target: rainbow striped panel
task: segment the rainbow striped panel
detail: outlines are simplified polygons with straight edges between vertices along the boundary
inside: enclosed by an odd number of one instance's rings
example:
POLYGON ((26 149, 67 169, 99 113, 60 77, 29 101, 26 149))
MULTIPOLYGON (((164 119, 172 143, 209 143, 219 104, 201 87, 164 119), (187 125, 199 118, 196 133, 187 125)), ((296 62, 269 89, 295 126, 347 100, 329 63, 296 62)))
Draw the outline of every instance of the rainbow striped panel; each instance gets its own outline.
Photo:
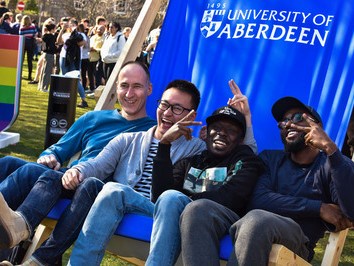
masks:
POLYGON ((0 132, 9 128, 14 122, 18 116, 19 108, 20 93, 21 83, 22 63, 24 40, 23 36, 4 34, 0 34, 0 132))

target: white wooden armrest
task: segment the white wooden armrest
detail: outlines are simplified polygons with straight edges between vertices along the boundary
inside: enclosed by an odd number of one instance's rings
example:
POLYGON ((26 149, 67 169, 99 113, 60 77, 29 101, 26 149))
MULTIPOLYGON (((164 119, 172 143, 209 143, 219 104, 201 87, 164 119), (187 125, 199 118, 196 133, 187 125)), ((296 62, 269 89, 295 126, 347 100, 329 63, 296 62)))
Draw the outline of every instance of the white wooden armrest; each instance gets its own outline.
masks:
MULTIPOLYGON (((322 261, 321 266, 337 266, 344 246, 346 237, 348 233, 348 228, 337 233, 331 232, 329 236, 324 255, 322 261)), ((269 259, 269 266, 275 266, 296 265, 300 266, 304 265, 311 265, 306 261, 289 249, 282 245, 277 244, 273 244, 269 259)))
POLYGON ((271 266, 287 266, 291 265, 294 266, 306 266, 311 265, 306 261, 302 258, 284 246, 282 245, 277 244, 273 244, 269 259, 268 265, 271 266))

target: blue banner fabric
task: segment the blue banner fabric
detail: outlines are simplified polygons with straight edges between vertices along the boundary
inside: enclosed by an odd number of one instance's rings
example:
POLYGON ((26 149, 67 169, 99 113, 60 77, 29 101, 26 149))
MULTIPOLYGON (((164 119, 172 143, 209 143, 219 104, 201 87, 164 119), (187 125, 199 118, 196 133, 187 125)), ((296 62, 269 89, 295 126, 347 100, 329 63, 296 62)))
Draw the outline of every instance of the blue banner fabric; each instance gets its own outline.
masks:
MULTIPOLYGON (((151 66, 153 93, 148 99, 149 115, 155 117, 157 99, 161 97, 164 88, 172 79, 186 79, 192 81, 200 89, 202 98, 198 113, 197 120, 205 122, 205 118, 219 107, 226 104, 228 98, 232 96, 228 84, 229 79, 234 79, 250 102, 255 135, 260 151, 264 149, 283 148, 276 123, 271 114, 271 106, 279 98, 285 96, 293 96, 314 107, 322 117, 326 131, 338 146, 342 146, 351 112, 354 104, 354 0, 333 1, 329 0, 299 0, 295 1, 273 0, 229 0, 225 1, 205 0, 170 0, 167 12, 151 66)), ((194 128, 196 136, 199 128, 194 128)))

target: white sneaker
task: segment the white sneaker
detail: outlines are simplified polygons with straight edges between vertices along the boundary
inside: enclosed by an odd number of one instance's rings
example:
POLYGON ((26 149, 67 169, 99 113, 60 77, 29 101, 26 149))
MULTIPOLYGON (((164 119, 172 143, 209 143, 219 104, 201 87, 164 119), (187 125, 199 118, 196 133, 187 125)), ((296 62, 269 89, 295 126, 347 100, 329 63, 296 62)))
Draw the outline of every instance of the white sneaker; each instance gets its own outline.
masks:
POLYGON ((95 97, 95 93, 93 92, 94 93, 90 93, 86 95, 87 98, 94 99, 95 97))
POLYGON ((29 237, 29 231, 25 221, 21 215, 10 208, 3 197, 2 193, 0 193, 0 249, 5 248, 11 248, 13 247, 22 241, 25 240, 29 237))

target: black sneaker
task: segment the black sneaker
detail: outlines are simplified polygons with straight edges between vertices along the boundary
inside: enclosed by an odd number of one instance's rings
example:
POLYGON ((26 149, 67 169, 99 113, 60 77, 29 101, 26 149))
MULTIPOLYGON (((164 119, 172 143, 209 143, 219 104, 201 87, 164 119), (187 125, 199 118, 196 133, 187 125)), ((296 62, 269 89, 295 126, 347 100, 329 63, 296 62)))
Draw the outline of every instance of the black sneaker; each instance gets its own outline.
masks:
POLYGON ((40 82, 33 80, 29 82, 27 83, 29 84, 38 84, 40 82))
POLYGON ((83 108, 87 108, 88 107, 88 103, 87 102, 83 100, 80 104, 77 105, 77 107, 83 108))

